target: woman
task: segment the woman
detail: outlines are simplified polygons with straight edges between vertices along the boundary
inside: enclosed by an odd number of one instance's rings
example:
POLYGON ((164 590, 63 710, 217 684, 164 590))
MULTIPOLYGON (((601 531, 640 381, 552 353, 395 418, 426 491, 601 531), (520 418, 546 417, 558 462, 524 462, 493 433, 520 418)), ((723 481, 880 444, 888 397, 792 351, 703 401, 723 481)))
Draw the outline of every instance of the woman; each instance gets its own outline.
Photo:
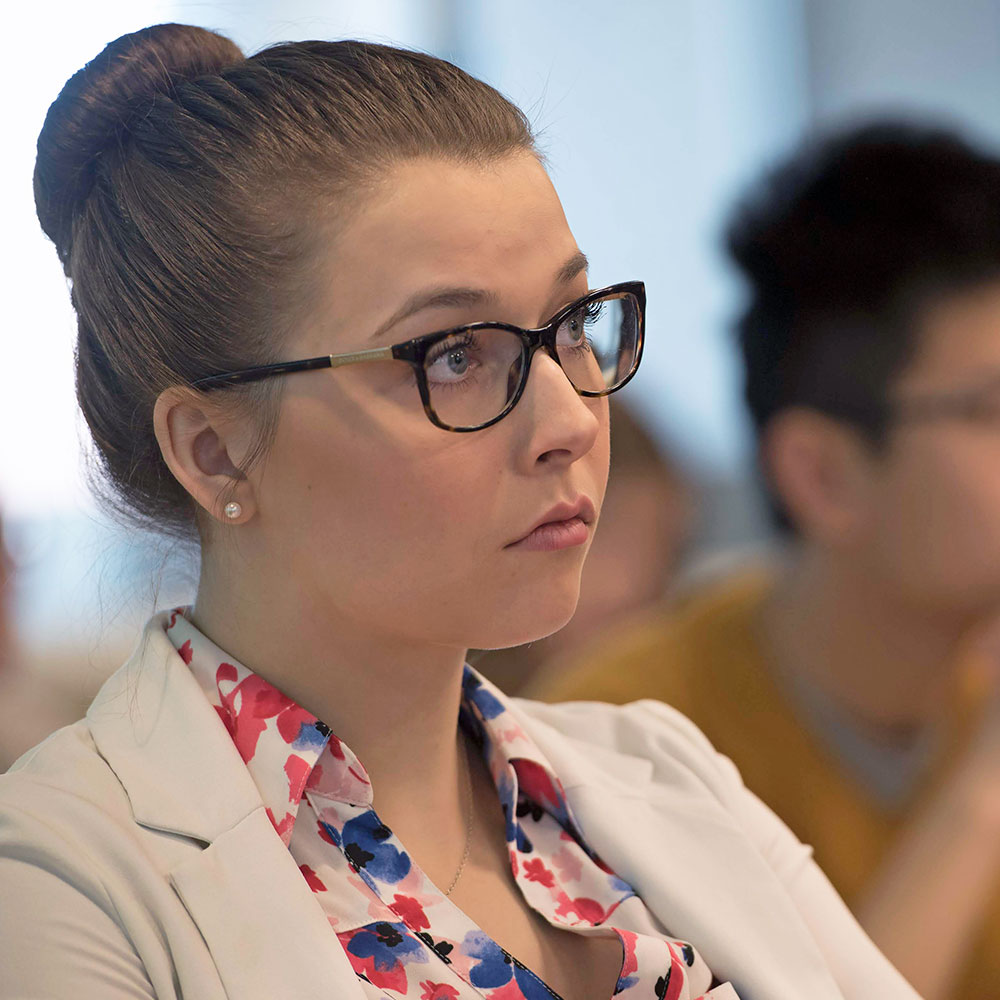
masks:
POLYGON ((687 722, 662 706, 515 705, 463 666, 465 649, 514 645, 553 632, 570 617, 604 491, 608 460, 607 394, 628 382, 640 360, 644 295, 638 282, 589 293, 585 265, 520 113, 490 87, 431 57, 355 42, 280 45, 248 60, 226 39, 194 27, 162 25, 119 39, 69 81, 45 120, 35 175, 39 217, 67 270, 79 319, 78 397, 120 506, 165 529, 198 532, 203 564, 195 605, 154 617, 130 661, 106 685, 84 719, 29 753, 0 784, 0 956, 5 996, 459 998, 611 997, 813 998, 914 996, 857 927, 801 848, 687 722))

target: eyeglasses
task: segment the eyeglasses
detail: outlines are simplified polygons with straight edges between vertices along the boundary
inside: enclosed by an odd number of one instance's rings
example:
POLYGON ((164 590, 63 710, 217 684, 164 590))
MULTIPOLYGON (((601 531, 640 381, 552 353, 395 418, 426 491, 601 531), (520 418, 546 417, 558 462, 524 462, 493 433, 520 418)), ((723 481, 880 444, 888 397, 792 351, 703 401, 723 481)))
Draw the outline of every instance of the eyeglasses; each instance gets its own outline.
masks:
POLYGON ((994 377, 981 384, 953 391, 932 392, 895 399, 889 405, 890 419, 901 422, 925 422, 951 419, 996 426, 1000 424, 1000 378, 994 377))
POLYGON ((620 283, 597 290, 562 308, 547 324, 534 330, 497 322, 479 322, 426 335, 387 347, 260 366, 208 376, 191 383, 196 389, 209 390, 258 381, 275 376, 368 362, 400 360, 412 366, 424 412, 434 425, 449 431, 470 432, 493 425, 511 411, 523 394, 534 354, 541 348, 560 366, 579 395, 587 397, 606 396, 624 386, 637 371, 642 355, 644 335, 645 289, 642 281, 620 283))

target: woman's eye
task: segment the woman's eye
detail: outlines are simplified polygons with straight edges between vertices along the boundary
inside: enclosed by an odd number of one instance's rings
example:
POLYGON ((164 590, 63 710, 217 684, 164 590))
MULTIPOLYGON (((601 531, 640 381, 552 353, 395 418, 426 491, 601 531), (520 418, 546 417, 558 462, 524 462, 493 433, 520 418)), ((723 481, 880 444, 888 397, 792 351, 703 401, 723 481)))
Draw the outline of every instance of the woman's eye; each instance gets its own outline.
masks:
POLYGON ((468 367, 469 361, 465 348, 455 348, 442 356, 441 360, 448 370, 450 374, 457 375, 464 374, 468 367))
POLYGON ((451 341, 447 341, 435 346, 425 363, 426 372, 435 381, 444 382, 461 380, 474 365, 473 353, 474 341, 469 334, 451 341))
POLYGON ((586 331, 584 318, 582 313, 576 313, 562 321, 557 332, 557 342, 567 346, 579 345, 585 337, 586 331))
POLYGON ((596 320, 600 316, 604 303, 598 302, 585 306, 573 313, 562 322, 557 333, 557 344, 572 347, 582 347, 587 341, 587 330, 596 320))

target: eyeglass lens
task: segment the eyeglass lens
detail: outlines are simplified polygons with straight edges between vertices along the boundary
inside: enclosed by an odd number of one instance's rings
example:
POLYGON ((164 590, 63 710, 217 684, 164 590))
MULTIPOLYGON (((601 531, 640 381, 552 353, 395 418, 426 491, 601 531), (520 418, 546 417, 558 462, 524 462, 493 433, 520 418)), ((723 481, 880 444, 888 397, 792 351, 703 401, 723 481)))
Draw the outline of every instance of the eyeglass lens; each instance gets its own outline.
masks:
MULTIPOLYGON (((502 329, 486 328, 462 331, 432 346, 424 362, 431 406, 439 420, 454 428, 472 428, 487 423, 502 413, 521 385, 526 360, 524 343, 517 334, 502 329)), ((633 295, 619 292, 587 303, 561 321, 556 334, 556 351, 566 375, 578 390, 593 392, 611 392, 627 379, 635 367, 639 336, 639 306, 633 295)))

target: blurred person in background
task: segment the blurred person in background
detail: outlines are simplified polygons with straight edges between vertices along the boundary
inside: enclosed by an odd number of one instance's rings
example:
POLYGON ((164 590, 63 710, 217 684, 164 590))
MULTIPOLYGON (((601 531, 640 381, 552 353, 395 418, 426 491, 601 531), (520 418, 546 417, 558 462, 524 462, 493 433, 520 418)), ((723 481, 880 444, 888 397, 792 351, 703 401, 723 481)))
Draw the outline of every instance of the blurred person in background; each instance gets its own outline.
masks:
POLYGON ((631 407, 614 397, 610 400, 610 468, 608 486, 601 512, 600 530, 595 536, 582 575, 580 597, 573 618, 558 632, 529 644, 505 650, 491 650, 473 661, 478 669, 507 693, 518 694, 528 687, 540 665, 550 660, 568 656, 606 628, 663 598, 669 588, 692 529, 693 487, 631 407))
POLYGON ((13 635, 12 612, 14 564, 6 544, 2 518, 0 518, 0 677, 6 672, 11 663, 13 635))
POLYGON ((734 759, 747 783, 815 850, 815 855, 881 947, 928 999, 1000 996, 1000 698, 995 630, 1000 604, 1000 163, 946 130, 883 121, 844 132, 809 146, 770 175, 736 213, 727 237, 730 253, 751 287, 738 327, 749 407, 758 433, 762 468, 787 541, 773 561, 742 569, 634 620, 576 659, 552 665, 531 693, 552 699, 661 699, 692 717, 721 751, 734 759))
MULTIPOLYGON (((87 702, 45 676, 52 664, 38 663, 19 642, 15 620, 14 605, 16 578, 16 565, 4 541, 3 524, 0 519, 0 773, 25 751, 57 729, 78 719, 86 707, 87 702)), ((78 665, 82 669, 85 657, 81 657, 78 665)))

